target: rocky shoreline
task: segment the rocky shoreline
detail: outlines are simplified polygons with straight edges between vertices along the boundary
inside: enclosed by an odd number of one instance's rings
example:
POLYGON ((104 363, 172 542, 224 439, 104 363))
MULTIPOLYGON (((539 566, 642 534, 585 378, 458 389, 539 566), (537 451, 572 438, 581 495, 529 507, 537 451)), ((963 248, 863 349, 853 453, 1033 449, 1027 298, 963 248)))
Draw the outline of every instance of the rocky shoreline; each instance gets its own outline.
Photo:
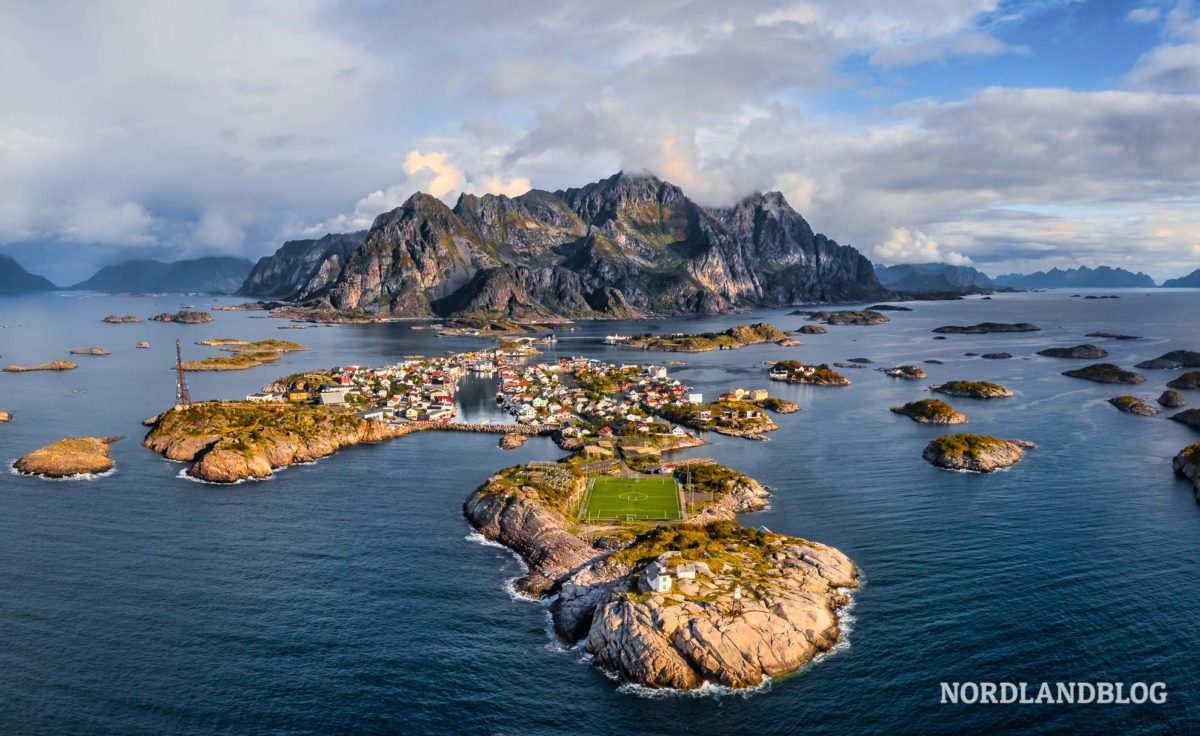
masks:
POLYGON ((765 507, 768 491, 753 480, 735 473, 730 490, 711 508, 687 522, 653 527, 631 538, 623 527, 579 528, 568 516, 571 505, 578 502, 585 487, 582 477, 575 478, 566 491, 549 490, 511 468, 492 477, 464 502, 464 516, 481 535, 516 552, 527 564, 528 572, 515 586, 530 596, 558 595, 550 609, 556 635, 567 644, 581 643, 596 665, 616 673, 622 680, 653 688, 692 690, 710 682, 733 688, 755 688, 766 679, 796 671, 836 644, 841 634, 837 611, 850 602, 843 589, 856 587, 857 569, 842 552, 804 540, 745 527, 731 521, 736 514, 765 507), (676 586, 660 593, 650 584, 659 575, 675 573, 676 586))

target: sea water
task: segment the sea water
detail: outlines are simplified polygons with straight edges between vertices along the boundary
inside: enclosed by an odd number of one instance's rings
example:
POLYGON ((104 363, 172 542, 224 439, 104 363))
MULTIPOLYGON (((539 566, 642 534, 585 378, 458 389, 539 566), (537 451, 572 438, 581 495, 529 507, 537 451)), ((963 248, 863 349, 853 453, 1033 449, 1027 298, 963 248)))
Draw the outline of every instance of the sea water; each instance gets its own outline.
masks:
MULTIPOLYGON (((1200 434, 1166 418, 1122 415, 1105 401, 1124 392, 1154 398, 1179 371, 1149 371, 1141 386, 1105 386, 1059 375, 1086 362, 1036 357, 1042 347, 1094 342, 1124 367, 1173 349, 1200 349, 1200 291, 1120 291, 1121 300, 1085 300, 1060 291, 911 304, 883 326, 834 327, 794 348, 764 345, 700 354, 650 353, 602 345, 605 333, 715 330, 760 319, 790 330, 805 323, 789 309, 701 318, 580 323, 541 358, 582 355, 620 362, 684 361, 671 372, 710 398, 733 387, 764 387, 801 405, 765 443, 708 435, 711 444, 685 454, 711 456, 771 486, 771 507, 742 520, 838 547, 861 567, 864 584, 854 595, 853 625, 840 649, 800 673, 746 694, 708 688, 701 694, 650 697, 590 666, 577 648, 550 645, 545 604, 514 599, 506 585, 522 568, 507 550, 474 542, 460 506, 471 492, 501 466, 563 456, 545 437, 505 453, 490 434, 420 433, 381 444, 348 448, 315 464, 293 467, 265 482, 223 486, 183 481, 180 467, 141 447, 142 421, 174 403, 174 340, 193 358, 216 352, 193 344, 202 338, 292 339, 310 348, 244 372, 187 374, 193 398, 241 398, 286 373, 343 364, 380 365, 410 354, 438 355, 490 345, 472 337, 440 338, 416 322, 277 330, 284 323, 253 312, 215 312, 212 324, 103 324, 106 313, 141 315, 236 302, 199 296, 132 297, 60 292, 0 299, 0 359, 5 365, 65 358, 72 347, 104 346, 108 357, 74 356, 80 368, 64 373, 0 374, 0 406, 15 418, 0 427, 0 463, 65 436, 126 435, 112 450, 117 472, 89 481, 56 483, 0 472, 0 730, 6 733, 670 733, 1176 732, 1200 729, 1200 512, 1189 484, 1172 475, 1171 457, 1200 434), (1169 699, 1162 705, 942 705, 940 682, 1165 682, 1169 699), (1038 443, 1012 471, 987 475, 942 472, 920 459, 924 444, 943 431, 973 431, 1038 443), (994 380, 1015 390, 1015 398, 991 401, 951 400, 971 421, 956 429, 921 426, 887 409, 928 395, 928 384, 959 378, 994 380), (873 359, 845 388, 769 385, 763 360, 843 361, 853 356, 873 359), (932 327, 989 321, 1038 323, 1037 333, 933 336, 932 327), (928 381, 900 381, 872 369, 930 360, 928 381), (1140 335, 1135 342, 1083 337, 1095 329, 1140 335), (988 361, 962 354, 1003 351, 1014 358, 988 361)), ((466 379, 458 398, 465 421, 502 420, 489 378, 466 379)))

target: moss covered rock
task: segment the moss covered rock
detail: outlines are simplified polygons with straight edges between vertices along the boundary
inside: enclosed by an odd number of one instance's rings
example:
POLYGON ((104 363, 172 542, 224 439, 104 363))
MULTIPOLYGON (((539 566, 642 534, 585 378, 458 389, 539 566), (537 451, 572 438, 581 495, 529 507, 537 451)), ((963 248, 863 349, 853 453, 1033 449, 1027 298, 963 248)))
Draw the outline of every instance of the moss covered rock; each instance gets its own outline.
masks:
POLYGON ((987 473, 1013 466, 1023 458, 1026 449, 1034 447, 1032 443, 1021 440, 1006 440, 989 436, 974 434, 955 434, 938 437, 929 443, 923 453, 924 459, 937 466, 948 469, 987 473))
POLYGON ((953 408, 950 404, 936 399, 926 399, 910 402, 902 406, 892 407, 890 411, 910 418, 919 423, 928 424, 957 425, 967 422, 967 417, 953 408))

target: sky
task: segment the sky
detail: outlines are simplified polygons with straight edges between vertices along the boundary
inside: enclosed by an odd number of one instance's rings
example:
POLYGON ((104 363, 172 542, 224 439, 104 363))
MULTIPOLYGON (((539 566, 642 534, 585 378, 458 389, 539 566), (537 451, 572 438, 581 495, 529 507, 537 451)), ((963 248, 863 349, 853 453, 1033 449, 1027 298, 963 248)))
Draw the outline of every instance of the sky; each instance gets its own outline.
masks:
POLYGON ((9 0, 0 5, 0 250, 62 285, 87 278, 98 266, 137 256, 169 260, 218 253, 258 258, 288 240, 362 228, 419 189, 453 203, 461 192, 515 194, 583 185, 622 170, 657 174, 705 205, 728 205, 755 191, 780 190, 815 229, 884 263, 940 261, 973 265, 990 274, 1104 263, 1169 278, 1200 268, 1200 5, 1187 0, 605 0, 406 2, 371 1, 56 2, 9 0))

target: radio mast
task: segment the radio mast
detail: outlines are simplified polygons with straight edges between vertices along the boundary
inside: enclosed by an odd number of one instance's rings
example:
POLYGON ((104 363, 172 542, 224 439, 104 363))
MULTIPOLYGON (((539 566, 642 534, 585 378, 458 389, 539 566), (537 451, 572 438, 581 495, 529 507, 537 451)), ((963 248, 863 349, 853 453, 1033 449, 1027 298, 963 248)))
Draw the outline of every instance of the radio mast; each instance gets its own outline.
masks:
POLYGON ((176 406, 179 407, 187 406, 191 403, 182 360, 181 344, 178 339, 176 342, 177 362, 176 370, 177 374, 177 395, 176 406))

